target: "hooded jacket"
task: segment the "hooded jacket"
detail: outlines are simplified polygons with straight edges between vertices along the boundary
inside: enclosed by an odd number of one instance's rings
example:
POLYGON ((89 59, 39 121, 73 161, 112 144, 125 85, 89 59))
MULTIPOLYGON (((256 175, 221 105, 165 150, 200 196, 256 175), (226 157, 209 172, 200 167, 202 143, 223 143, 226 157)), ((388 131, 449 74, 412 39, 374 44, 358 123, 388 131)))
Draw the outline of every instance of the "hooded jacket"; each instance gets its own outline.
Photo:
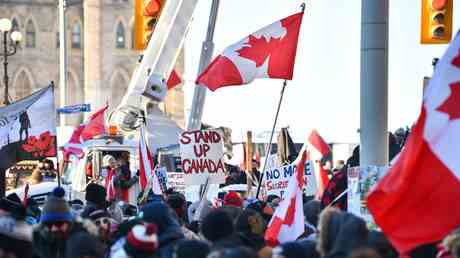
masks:
POLYGON ((318 252, 325 258, 346 258, 355 248, 366 246, 368 241, 368 230, 364 220, 350 213, 342 212, 335 208, 326 208, 320 216, 319 227, 318 252))
POLYGON ((173 258, 173 249, 175 245, 179 240, 184 239, 184 235, 183 234, 176 215, 172 209, 163 202, 155 202, 149 203, 143 207, 139 215, 141 219, 149 223, 153 223, 157 225, 158 229, 159 251, 159 255, 163 258, 173 258))

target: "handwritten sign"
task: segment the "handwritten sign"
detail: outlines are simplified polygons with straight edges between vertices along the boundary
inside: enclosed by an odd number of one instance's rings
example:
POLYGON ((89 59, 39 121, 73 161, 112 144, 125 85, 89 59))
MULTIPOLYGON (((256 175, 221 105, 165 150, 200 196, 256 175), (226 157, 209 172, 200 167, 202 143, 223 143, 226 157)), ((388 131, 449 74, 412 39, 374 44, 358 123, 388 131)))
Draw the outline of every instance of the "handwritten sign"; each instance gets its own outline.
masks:
POLYGON ((210 184, 217 184, 224 183, 225 179, 225 168, 223 160, 223 138, 221 132, 218 130, 204 130, 200 131, 187 131, 182 133, 180 139, 180 147, 182 168, 186 185, 197 185, 204 184, 209 176, 210 184))
POLYGON ((168 172, 167 175, 167 182, 168 188, 172 188, 176 191, 184 194, 185 192, 186 185, 185 184, 184 177, 184 173, 176 172, 168 172))
MULTIPOLYGON (((282 198, 286 191, 288 186, 288 182, 296 170, 296 164, 291 164, 285 166, 273 168, 265 171, 264 176, 264 185, 268 195, 276 195, 282 198)), ((316 194, 317 189, 317 185, 315 176, 314 171, 314 167, 312 161, 305 162, 304 173, 304 177, 305 181, 304 190, 307 196, 311 196, 316 194)))

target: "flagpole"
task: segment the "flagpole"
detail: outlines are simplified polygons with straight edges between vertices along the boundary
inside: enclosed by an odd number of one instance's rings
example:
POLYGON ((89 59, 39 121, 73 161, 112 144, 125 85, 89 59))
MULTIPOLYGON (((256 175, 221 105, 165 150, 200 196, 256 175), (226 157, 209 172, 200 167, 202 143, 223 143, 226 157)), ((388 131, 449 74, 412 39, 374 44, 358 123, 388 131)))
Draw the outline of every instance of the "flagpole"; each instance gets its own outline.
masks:
POLYGON ((279 101, 274 121, 268 146, 267 153, 266 151, 263 169, 261 172, 261 176, 259 180, 258 179, 258 184, 256 196, 256 199, 258 199, 265 171, 268 159, 268 155, 270 155, 272 142, 274 133, 275 131, 278 118, 280 109, 284 94, 285 88, 287 84, 287 80, 284 80, 282 89, 281 90, 279 101))

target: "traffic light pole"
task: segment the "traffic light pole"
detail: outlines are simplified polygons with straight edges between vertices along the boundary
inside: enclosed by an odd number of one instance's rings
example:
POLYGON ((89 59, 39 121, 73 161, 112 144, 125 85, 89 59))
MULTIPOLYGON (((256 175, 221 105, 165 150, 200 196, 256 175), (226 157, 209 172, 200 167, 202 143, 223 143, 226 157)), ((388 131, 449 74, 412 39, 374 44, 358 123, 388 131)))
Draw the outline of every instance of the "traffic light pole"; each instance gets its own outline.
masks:
MULTIPOLYGON (((198 74, 201 74, 210 62, 212 57, 214 46, 213 40, 218 11, 220 0, 213 0, 212 3, 210 15, 207 32, 206 39, 203 43, 202 48, 201 54, 198 74)), ((201 127, 201 122, 206 95, 207 91, 206 87, 200 85, 196 85, 194 92, 194 98, 193 96, 191 111, 188 122, 187 130, 199 130, 201 127)))
POLYGON ((388 164, 388 34, 389 0, 362 0, 361 43, 360 102, 360 166, 373 165, 383 166, 388 164))

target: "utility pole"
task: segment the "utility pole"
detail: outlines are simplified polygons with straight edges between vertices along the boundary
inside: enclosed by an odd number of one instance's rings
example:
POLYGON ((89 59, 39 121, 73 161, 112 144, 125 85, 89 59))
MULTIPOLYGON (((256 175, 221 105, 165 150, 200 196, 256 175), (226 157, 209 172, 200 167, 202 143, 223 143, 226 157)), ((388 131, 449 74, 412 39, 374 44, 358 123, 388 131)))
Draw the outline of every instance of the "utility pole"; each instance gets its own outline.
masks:
MULTIPOLYGON (((66 0, 59 0, 59 6, 58 10, 59 14, 59 42, 60 64, 60 80, 59 84, 60 90, 60 105, 65 107, 66 101, 67 79, 67 53, 66 30, 66 21, 65 16, 66 4, 66 0)), ((61 114, 60 119, 60 125, 61 127, 65 126, 65 114, 61 114)))
MULTIPOLYGON (((212 3, 210 16, 207 31, 206 40, 203 42, 201 54, 198 74, 201 74, 211 61, 212 56, 214 48, 213 40, 218 11, 220 0, 213 0, 212 3)), ((200 85, 196 85, 195 87, 191 110, 187 127, 189 131, 190 130, 199 130, 201 127, 201 122, 206 95, 207 91, 206 87, 200 85)))
POLYGON ((373 165, 383 166, 388 165, 388 34, 389 0, 362 0, 361 40, 360 103, 360 166, 373 165))

